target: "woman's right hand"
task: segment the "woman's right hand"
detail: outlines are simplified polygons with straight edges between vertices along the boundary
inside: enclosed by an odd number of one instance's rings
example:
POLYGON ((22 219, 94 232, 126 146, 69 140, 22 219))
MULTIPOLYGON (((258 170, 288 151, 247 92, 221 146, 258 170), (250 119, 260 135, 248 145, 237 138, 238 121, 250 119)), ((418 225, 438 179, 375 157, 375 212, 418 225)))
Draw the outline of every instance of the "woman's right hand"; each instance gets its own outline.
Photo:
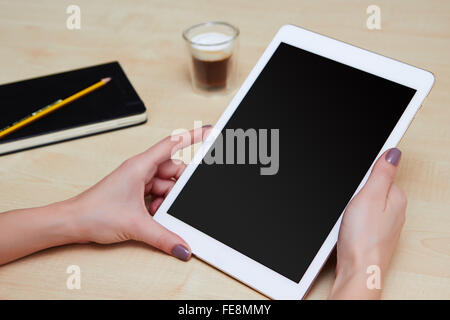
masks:
POLYGON ((352 200, 346 209, 341 224, 337 246, 337 255, 336 278, 329 299, 378 299, 381 294, 381 288, 372 288, 366 283, 372 272, 379 272, 381 284, 397 244, 404 221, 407 201, 404 192, 393 182, 401 156, 400 150, 393 148, 384 153, 377 161, 366 184, 352 200))

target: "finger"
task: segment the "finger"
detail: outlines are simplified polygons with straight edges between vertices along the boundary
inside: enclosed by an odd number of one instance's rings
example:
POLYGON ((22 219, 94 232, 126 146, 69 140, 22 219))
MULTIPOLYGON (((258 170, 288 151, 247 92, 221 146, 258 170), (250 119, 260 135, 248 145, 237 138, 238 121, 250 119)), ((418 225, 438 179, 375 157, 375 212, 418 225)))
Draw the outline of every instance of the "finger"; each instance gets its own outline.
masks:
POLYGON ((164 161, 158 168, 157 175, 160 178, 164 179, 168 179, 173 178, 178 179, 181 175, 186 167, 186 164, 182 161, 175 161, 171 159, 164 161))
POLYGON ((154 195, 159 196, 166 197, 174 185, 176 181, 166 179, 162 179, 155 177, 152 181, 152 187, 150 191, 151 194, 154 195))
POLYGON ((191 251, 189 246, 184 240, 174 233, 168 230, 153 219, 150 215, 146 215, 142 223, 139 223, 138 227, 138 231, 136 236, 137 240, 142 241, 167 253, 181 260, 186 261, 190 259, 191 255, 191 251))
POLYGON ((395 214, 402 225, 404 221, 407 203, 407 199, 405 194, 403 190, 394 183, 393 183, 389 191, 387 198, 386 206, 386 210, 391 214, 395 214))
POLYGON ((148 163, 159 165, 170 158, 174 154, 179 150, 189 146, 196 143, 203 141, 212 126, 207 125, 200 128, 196 129, 177 135, 167 137, 145 151, 142 155, 148 163))
POLYGON ((397 167, 400 161, 401 155, 401 151, 396 148, 392 148, 385 152, 377 161, 374 166, 367 182, 364 188, 364 192, 369 194, 374 197, 379 197, 383 201, 385 201, 397 171, 397 167))
POLYGON ((157 198, 153 199, 149 206, 149 210, 151 215, 153 216, 159 208, 164 200, 164 198, 162 197, 155 197, 157 198))

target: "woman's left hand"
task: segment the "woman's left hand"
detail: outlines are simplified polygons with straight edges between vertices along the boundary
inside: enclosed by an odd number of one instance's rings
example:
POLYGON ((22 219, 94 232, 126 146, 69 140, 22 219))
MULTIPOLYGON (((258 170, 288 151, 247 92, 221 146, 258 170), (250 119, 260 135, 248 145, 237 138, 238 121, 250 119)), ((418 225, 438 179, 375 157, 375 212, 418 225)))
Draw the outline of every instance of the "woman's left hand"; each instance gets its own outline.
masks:
POLYGON ((172 160, 171 157, 176 151, 203 140, 210 126, 206 126, 178 136, 167 137, 144 152, 127 160, 118 168, 91 188, 69 201, 73 202, 77 209, 75 221, 79 235, 79 242, 93 242, 105 244, 131 240, 142 241, 182 260, 188 260, 191 255, 190 247, 184 240, 155 221, 149 213, 154 214, 187 166, 180 160, 172 160), (143 198, 152 195, 152 200, 148 209, 143 198))

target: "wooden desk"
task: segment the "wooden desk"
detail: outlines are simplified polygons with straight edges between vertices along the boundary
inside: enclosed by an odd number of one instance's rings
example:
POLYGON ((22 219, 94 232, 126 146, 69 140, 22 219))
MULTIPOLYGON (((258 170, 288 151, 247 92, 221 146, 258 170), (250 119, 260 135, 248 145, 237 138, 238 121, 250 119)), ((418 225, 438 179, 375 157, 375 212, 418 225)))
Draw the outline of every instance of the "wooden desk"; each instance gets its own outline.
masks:
MULTIPOLYGON (((66 25, 66 8, 72 1, 36 1, 0 0, 0 84, 115 60, 120 61, 131 81, 149 109, 149 122, 141 126, 10 155, 0 157, 0 212, 16 208, 39 206, 70 197, 89 187, 118 166, 122 161, 146 148, 178 128, 192 128, 195 120, 214 124, 233 96, 207 98, 193 94, 187 77, 186 60, 181 33, 185 27, 207 20, 224 20, 236 25, 241 29, 241 45, 239 67, 241 83, 282 24, 292 23, 417 66, 432 71, 437 78, 434 87, 400 145, 404 155, 397 180, 407 193, 409 200, 407 219, 390 272, 385 282, 384 299, 450 298, 450 95, 448 90, 450 86, 450 2, 445 0, 375 1, 381 8, 382 30, 371 31, 366 28, 366 8, 374 1, 245 1, 241 0, 215 1, 147 1, 75 1, 81 7, 81 30, 67 30, 66 25)), ((184 263, 142 244, 130 242, 116 245, 73 245, 50 249, 0 267, 0 298, 68 298, 205 299, 240 298, 259 299, 263 296, 195 258, 188 263, 184 263), (66 290, 66 268, 73 264, 80 265, 82 274, 82 289, 66 290)), ((307 298, 326 298, 332 283, 335 260, 331 259, 316 281, 307 298)))

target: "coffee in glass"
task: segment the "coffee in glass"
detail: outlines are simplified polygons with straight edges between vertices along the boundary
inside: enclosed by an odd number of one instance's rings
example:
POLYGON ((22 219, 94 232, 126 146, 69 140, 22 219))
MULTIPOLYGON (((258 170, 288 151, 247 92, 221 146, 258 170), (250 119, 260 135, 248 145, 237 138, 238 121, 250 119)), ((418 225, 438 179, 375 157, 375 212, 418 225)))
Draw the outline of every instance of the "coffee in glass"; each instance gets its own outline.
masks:
POLYGON ((191 27, 184 32, 183 36, 187 43, 189 52, 189 60, 190 72, 193 86, 196 91, 211 92, 232 90, 235 80, 235 72, 237 56, 239 30, 236 28, 224 22, 208 22, 191 27))

